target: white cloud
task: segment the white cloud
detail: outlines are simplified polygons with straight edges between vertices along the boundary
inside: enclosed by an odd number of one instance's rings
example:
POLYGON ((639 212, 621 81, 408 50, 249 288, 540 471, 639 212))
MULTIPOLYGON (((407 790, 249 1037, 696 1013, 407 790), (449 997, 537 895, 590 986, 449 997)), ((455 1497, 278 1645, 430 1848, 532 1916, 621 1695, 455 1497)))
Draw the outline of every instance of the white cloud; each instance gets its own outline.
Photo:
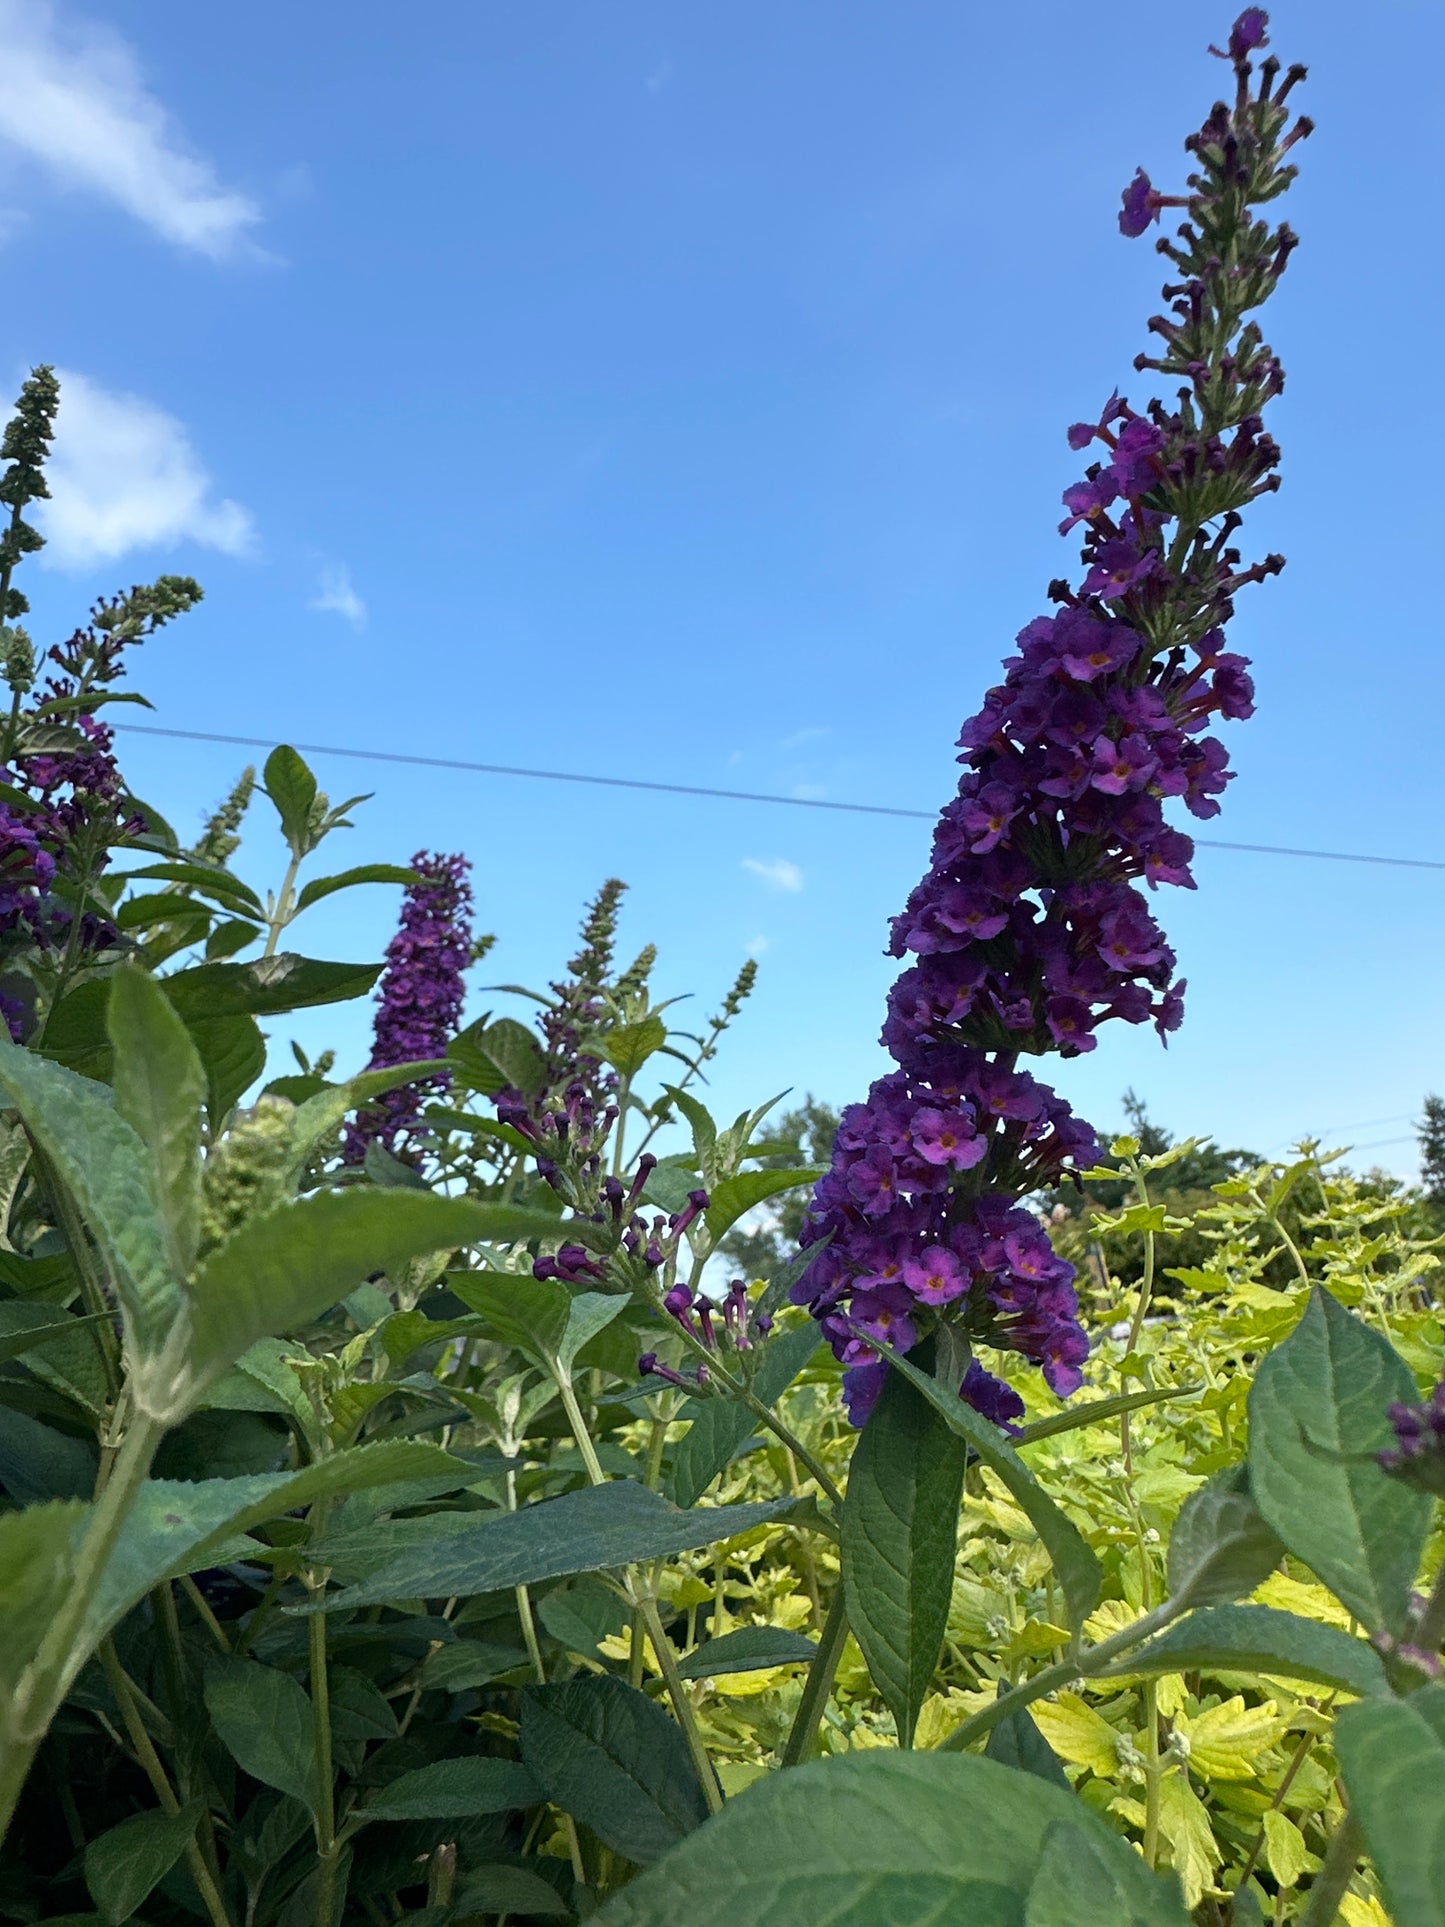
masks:
POLYGON ((134 53, 118 35, 97 23, 61 22, 48 0, 0 0, 0 64, 5 76, 0 92, 0 138, 42 166, 64 184, 102 194, 170 241, 217 259, 244 250, 261 213, 252 199, 221 185, 209 160, 191 151, 161 104, 146 88, 134 53))
POLYGON ((47 471, 52 500, 36 509, 47 543, 44 560, 56 568, 87 568, 138 549, 190 542, 236 556, 248 552, 254 539, 250 515, 237 502, 213 498, 211 478, 195 454, 183 423, 138 396, 109 391, 77 373, 59 370, 61 391, 55 441, 47 471))
POLYGON ((742 867, 776 889, 790 893, 796 893, 802 890, 804 883, 803 871, 796 864, 785 858, 763 860, 749 857, 743 860, 742 867))
POLYGON ((824 799, 826 795, 825 787, 815 784, 800 783, 793 786, 792 795, 800 801, 816 801, 824 799))
POLYGON ((358 630, 364 627, 367 619, 367 605, 354 588, 349 569, 344 565, 322 569, 319 593, 308 602, 308 607, 314 611, 337 614, 358 630))
POLYGON ((752 939, 746 947, 747 955, 754 958, 761 956, 770 946, 771 941, 768 936, 761 934, 752 939))
POLYGON ((782 740, 778 747, 785 751, 792 750, 828 736, 832 733, 831 726, 808 726, 797 731, 782 740))

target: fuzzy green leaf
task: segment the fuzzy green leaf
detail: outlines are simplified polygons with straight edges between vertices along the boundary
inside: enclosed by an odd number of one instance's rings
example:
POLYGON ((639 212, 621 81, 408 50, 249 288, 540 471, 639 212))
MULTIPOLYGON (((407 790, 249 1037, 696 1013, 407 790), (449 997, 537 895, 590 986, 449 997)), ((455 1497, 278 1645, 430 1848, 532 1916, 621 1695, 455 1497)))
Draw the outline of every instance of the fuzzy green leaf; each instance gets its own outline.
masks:
POLYGON ((155 979, 134 964, 126 964, 112 974, 107 1028, 114 1051, 113 1085, 116 1111, 134 1130, 149 1154, 152 1193, 172 1273, 184 1279, 194 1263, 200 1236, 201 1197, 200 1120, 208 1084, 197 1050, 181 1019, 155 979))

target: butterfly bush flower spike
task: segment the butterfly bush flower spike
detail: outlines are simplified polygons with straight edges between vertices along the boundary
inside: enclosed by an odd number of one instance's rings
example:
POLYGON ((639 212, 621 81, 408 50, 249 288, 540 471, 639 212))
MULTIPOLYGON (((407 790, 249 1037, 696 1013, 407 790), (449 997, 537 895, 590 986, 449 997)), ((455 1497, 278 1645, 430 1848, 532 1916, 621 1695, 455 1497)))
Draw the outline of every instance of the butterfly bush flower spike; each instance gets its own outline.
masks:
POLYGON ((1170 821, 1171 805, 1208 820, 1230 778, 1226 749, 1209 727, 1253 713, 1247 661, 1224 646, 1237 592, 1283 567, 1274 554, 1246 564, 1234 544, 1244 508, 1277 487, 1278 451, 1260 419, 1284 378, 1251 313, 1275 290, 1296 237, 1255 214, 1291 183, 1287 152, 1309 128, 1285 103, 1305 71, 1251 58, 1267 45, 1267 15, 1246 9, 1228 40, 1235 92, 1185 144, 1194 164, 1181 195, 1160 194, 1142 169, 1124 192, 1120 228, 1139 236, 1168 209, 1183 209, 1183 225, 1156 243, 1172 267, 1165 312, 1148 323, 1158 349, 1135 360, 1171 395, 1137 407, 1115 392, 1095 419, 1068 429, 1069 447, 1093 459, 1064 494, 1062 533, 1081 539, 1081 575, 1050 584, 1051 610, 1027 623, 997 685, 959 735, 963 778, 937 824, 929 870, 892 926, 891 952, 906 963, 890 994, 882 1040, 897 1066, 843 1114, 832 1163, 812 1199, 804 1243, 824 1246, 796 1288, 845 1364, 844 1395, 854 1423, 863 1423, 884 1382, 886 1350, 909 1351, 947 1325, 965 1400, 1001 1425, 1022 1416, 1022 1400, 971 1354, 979 1342, 1029 1358, 1059 1396, 1078 1389, 1088 1351, 1070 1265, 1054 1253, 1041 1221, 1021 1200, 1098 1159, 1096 1135, 1024 1061, 1090 1051, 1105 1020, 1153 1025, 1164 1040, 1182 1021, 1184 984, 1149 901, 1159 884, 1192 888, 1192 839, 1170 821))

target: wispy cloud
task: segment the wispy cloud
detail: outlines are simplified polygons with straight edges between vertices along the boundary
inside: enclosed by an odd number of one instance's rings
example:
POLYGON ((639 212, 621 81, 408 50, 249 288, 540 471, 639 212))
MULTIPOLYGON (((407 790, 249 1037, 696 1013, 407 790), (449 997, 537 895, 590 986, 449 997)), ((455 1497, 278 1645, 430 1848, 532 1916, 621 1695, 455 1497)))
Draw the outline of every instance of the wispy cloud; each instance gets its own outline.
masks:
POLYGON ((776 890, 795 894, 803 889, 804 875, 800 867, 791 861, 782 857, 765 860, 750 857, 743 860, 742 867, 776 890))
POLYGON ((245 250, 261 211, 250 198, 221 184, 210 161, 192 151, 164 107, 146 87, 134 52, 113 30, 94 22, 62 20, 48 0, 0 0, 0 62, 6 78, 0 92, 0 140, 34 160, 63 185, 89 190, 110 199, 169 241, 217 259, 245 250))
POLYGON ((248 512, 234 501, 214 498, 211 478, 196 456, 183 423, 143 398, 108 390, 75 372, 60 370, 61 393, 55 441, 47 473, 52 499, 36 511, 48 544, 43 558, 51 567, 84 569, 135 550, 191 542, 232 555, 245 554, 253 544, 253 526, 248 512))
POLYGON ((771 939, 767 936, 760 934, 752 939, 746 947, 747 953, 750 957, 756 958, 762 955, 770 946, 771 939))
POLYGON ((831 735, 831 726, 805 726, 781 740, 779 747, 785 751, 792 750, 831 735))
POLYGON ((358 631, 364 627, 367 619, 367 605, 354 588, 349 569, 344 565, 322 569, 320 588, 316 596, 309 601, 307 606, 314 611, 337 614, 358 631))

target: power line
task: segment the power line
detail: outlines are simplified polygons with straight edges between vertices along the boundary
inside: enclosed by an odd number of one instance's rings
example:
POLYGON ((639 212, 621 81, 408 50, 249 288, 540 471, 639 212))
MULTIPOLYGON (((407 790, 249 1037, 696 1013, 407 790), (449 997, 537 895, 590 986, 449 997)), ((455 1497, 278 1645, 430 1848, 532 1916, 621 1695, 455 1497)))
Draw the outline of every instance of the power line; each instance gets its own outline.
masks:
MULTIPOLYGON (((297 742, 292 747, 307 754, 464 772, 573 783, 602 787, 926 821, 934 821, 938 812, 898 807, 557 770, 505 765, 395 752, 297 742)), ((1253 844, 1194 837, 1197 847, 1236 852, 1445 871, 1445 861, 1253 844)), ((126 722, 111 724, 116 729, 152 737, 270 750, 276 745, 270 738, 149 726, 126 722)))

